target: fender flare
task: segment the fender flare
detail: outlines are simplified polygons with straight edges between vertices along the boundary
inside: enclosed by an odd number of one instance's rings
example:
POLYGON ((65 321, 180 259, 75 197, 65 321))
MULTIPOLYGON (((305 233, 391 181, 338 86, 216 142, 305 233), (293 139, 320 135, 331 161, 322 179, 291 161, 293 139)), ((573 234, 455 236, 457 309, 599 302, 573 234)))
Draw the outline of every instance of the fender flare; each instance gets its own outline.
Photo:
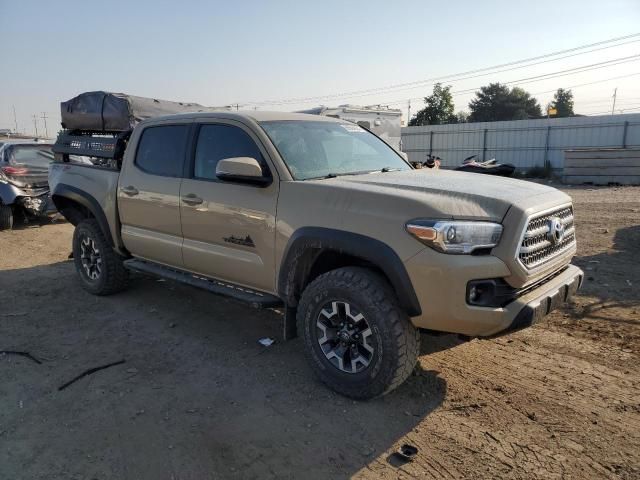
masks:
POLYGON ((16 187, 8 183, 0 182, 0 204, 7 205, 12 205, 20 195, 21 191, 16 187))
POLYGON ((52 193, 52 199, 57 209, 63 214, 62 209, 58 201, 59 198, 65 198, 73 201, 85 207, 94 216, 111 247, 115 247, 107 219, 102 208, 96 199, 89 194, 75 187, 61 183, 56 185, 52 193))
POLYGON ((387 277, 399 300, 401 306, 410 317, 422 315, 421 307, 410 279, 402 261, 395 251, 386 244, 376 239, 356 233, 321 227, 302 227, 294 232, 290 238, 285 249, 278 277, 278 294, 289 306, 296 306, 301 293, 302 287, 311 266, 319 254, 327 250, 345 254, 362 259, 379 268, 387 277))

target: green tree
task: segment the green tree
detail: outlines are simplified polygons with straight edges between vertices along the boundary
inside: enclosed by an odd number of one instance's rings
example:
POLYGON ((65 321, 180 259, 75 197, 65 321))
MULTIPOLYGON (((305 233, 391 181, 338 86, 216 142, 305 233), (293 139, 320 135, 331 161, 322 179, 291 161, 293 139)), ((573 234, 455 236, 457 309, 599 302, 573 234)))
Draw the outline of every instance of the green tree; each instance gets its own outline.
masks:
POLYGON ((520 87, 515 87, 511 89, 507 86, 499 83, 493 83, 485 87, 481 87, 480 91, 476 92, 476 98, 472 99, 469 105, 470 113, 469 122, 517 120, 535 118, 539 118, 543 115, 539 104, 536 99, 520 87))
POLYGON ((553 116, 558 117, 569 117, 574 115, 573 106, 574 108, 573 94, 571 90, 567 90, 559 88, 554 95, 554 99, 551 104, 551 108, 557 109, 557 113, 553 116))
POLYGON ((469 121, 469 115, 466 111, 460 111, 456 113, 455 118, 456 116, 456 122, 454 123, 468 123, 469 121))
POLYGON ((456 119, 454 112, 454 103, 450 92, 451 86, 442 87, 439 83, 434 85, 432 95, 424 98, 426 106, 421 110, 417 112, 416 116, 410 119, 409 126, 433 125, 451 123, 455 123, 456 119))

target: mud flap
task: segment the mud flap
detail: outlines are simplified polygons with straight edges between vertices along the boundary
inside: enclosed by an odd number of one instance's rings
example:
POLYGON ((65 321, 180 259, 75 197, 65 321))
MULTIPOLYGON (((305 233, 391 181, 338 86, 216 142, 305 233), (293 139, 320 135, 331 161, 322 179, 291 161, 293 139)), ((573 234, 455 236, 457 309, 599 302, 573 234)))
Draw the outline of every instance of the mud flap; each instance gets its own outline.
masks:
POLYGON ((297 324, 296 317, 297 309, 294 307, 290 307, 286 306, 285 310, 283 322, 283 340, 286 341, 294 339, 298 336, 297 329, 297 324))

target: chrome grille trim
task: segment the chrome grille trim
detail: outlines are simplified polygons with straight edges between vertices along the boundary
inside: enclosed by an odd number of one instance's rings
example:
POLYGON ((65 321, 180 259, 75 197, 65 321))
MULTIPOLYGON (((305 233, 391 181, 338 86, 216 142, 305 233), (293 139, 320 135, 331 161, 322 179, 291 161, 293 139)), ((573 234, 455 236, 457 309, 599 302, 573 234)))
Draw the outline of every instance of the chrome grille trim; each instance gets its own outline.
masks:
POLYGON ((541 266, 560 256, 574 247, 576 243, 573 210, 572 205, 552 209, 554 210, 536 214, 529 219, 518 248, 518 252, 517 257, 519 261, 527 270, 531 270, 541 266), (555 244, 546 237, 550 230, 549 219, 557 217, 565 228, 564 236, 560 242, 555 244))

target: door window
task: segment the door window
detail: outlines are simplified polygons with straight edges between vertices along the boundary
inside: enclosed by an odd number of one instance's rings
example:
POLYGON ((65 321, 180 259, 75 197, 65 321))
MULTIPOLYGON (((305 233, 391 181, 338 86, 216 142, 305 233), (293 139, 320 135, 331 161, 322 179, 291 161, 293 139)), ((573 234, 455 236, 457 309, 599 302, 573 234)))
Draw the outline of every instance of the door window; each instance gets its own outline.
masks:
POLYGON ((237 157, 250 157, 256 159, 262 167, 264 174, 269 175, 262 155, 258 147, 251 137, 241 128, 229 125, 213 124, 205 125, 200 127, 195 153, 194 178, 216 180, 216 167, 218 162, 223 159, 237 157))
POLYGON ((187 125, 165 125, 146 128, 143 132, 137 148, 135 163, 138 167, 147 173, 155 175, 173 177, 180 177, 182 176, 189 126, 187 125))

